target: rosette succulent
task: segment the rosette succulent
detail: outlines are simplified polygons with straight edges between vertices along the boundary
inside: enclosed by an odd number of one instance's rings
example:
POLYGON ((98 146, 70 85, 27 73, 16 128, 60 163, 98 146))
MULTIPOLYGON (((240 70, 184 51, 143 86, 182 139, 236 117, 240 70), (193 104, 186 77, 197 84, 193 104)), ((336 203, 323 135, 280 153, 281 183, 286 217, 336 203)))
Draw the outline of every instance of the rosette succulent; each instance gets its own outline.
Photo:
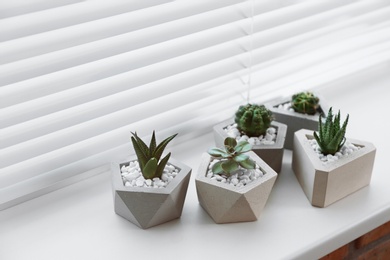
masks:
POLYGON ((267 129, 269 128, 273 118, 272 112, 263 105, 247 104, 248 105, 243 105, 239 107, 235 114, 235 122, 237 125, 238 130, 244 133, 250 137, 258 137, 265 134, 267 129))
POLYGON ((240 166, 246 169, 255 169, 255 163, 249 156, 243 153, 251 151, 251 145, 246 141, 241 141, 237 143, 236 139, 231 137, 227 137, 224 141, 224 145, 225 145, 224 149, 218 148, 211 148, 207 151, 211 156, 217 159, 221 160, 213 165, 212 170, 214 174, 222 174, 229 175, 239 169, 240 166))
POLYGON ((164 140, 158 145, 156 144, 155 131, 153 132, 149 147, 138 137, 137 133, 132 133, 131 141, 132 141, 135 152, 138 159, 139 164, 142 174, 145 179, 161 178, 164 169, 166 165, 169 160, 171 153, 168 153, 165 157, 160 160, 164 150, 169 142, 174 138, 177 134, 172 135, 164 140))
POLYGON ((319 105, 319 98, 314 95, 313 93, 309 92, 302 92, 296 94, 292 96, 291 106, 294 110, 295 111, 299 113, 313 115, 318 111, 319 105))
POLYGON ((332 107, 329 110, 325 123, 322 122, 321 115, 319 121, 319 133, 314 132, 314 136, 320 148, 321 152, 325 155, 329 154, 333 155, 340 150, 346 141, 345 137, 346 129, 348 123, 349 115, 347 115, 346 119, 341 127, 340 124, 340 110, 333 120, 332 107))

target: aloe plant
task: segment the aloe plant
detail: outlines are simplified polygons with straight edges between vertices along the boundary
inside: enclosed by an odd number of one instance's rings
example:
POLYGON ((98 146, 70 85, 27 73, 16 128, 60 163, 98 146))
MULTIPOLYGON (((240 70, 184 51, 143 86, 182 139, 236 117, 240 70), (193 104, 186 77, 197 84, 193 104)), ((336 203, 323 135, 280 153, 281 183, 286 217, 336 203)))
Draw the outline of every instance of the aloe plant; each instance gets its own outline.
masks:
POLYGON ((272 112, 263 105, 249 104, 242 106, 240 106, 235 114, 235 123, 237 123, 237 127, 240 131, 244 133, 250 137, 258 137, 265 134, 267 129, 269 128, 273 118, 272 112))
POLYGON ((296 94, 292 96, 291 106, 296 112, 304 114, 314 115, 317 111, 319 107, 319 98, 312 93, 310 92, 302 92, 296 94))
POLYGON ((215 174, 222 174, 231 175, 234 171, 238 170, 240 166, 246 169, 255 169, 255 161, 251 160, 249 156, 243 153, 251 151, 252 147, 247 141, 241 141, 237 143, 236 139, 231 137, 227 137, 224 141, 224 145, 225 145, 224 149, 218 148, 211 148, 207 151, 211 156, 217 159, 220 159, 220 161, 214 164, 211 171, 215 174))
POLYGON ((155 130, 153 132, 149 147, 138 137, 137 133, 133 133, 131 139, 139 164, 142 174, 145 179, 161 178, 164 169, 166 165, 169 160, 171 153, 168 153, 165 157, 160 160, 164 150, 169 142, 178 134, 175 134, 167 138, 157 145, 155 135, 155 130))
POLYGON ((322 122, 321 115, 319 121, 319 133, 314 132, 314 136, 320 148, 321 152, 325 155, 329 154, 333 155, 341 149, 345 142, 345 136, 347 124, 348 124, 349 116, 348 114, 342 126, 340 126, 340 110, 333 120, 332 107, 329 110, 325 123, 322 122))

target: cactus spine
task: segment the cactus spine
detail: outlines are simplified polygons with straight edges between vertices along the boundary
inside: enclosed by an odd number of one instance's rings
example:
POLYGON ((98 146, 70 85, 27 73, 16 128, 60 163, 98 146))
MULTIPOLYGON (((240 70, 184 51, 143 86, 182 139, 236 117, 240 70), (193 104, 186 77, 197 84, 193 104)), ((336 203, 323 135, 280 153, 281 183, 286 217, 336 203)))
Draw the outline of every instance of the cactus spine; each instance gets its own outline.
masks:
POLYGON ((299 113, 313 115, 318 111, 319 105, 319 98, 314 95, 313 93, 309 92, 302 92, 296 94, 292 96, 291 106, 294 110, 295 111, 299 113))
POLYGON ((347 115, 346 119, 341 127, 340 120, 340 110, 333 120, 332 107, 329 110, 328 115, 324 123, 323 123, 320 115, 319 122, 319 128, 318 135, 315 131, 313 134, 320 148, 321 152, 325 155, 329 154, 333 155, 340 150, 340 148, 344 145, 345 141, 345 135, 349 117, 349 115, 347 115))
POLYGON ((264 105, 256 105, 248 104, 246 105, 240 106, 235 114, 235 123, 237 123, 237 128, 248 136, 251 137, 258 137, 266 133, 267 128, 269 128, 273 118, 271 111, 267 109, 264 105))

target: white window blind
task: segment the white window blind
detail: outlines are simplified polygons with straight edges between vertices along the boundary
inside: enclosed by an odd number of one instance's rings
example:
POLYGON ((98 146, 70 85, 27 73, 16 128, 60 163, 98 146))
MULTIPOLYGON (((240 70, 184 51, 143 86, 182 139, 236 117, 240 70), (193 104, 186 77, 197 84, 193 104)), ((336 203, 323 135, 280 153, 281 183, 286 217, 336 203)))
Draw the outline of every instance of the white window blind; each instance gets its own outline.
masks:
POLYGON ((315 88, 386 63, 390 60, 390 0, 326 0, 322 1, 298 0, 271 1, 219 0, 208 1, 190 0, 118 1, 33 0, 24 2, 1 1, 0 9, 0 210, 108 169, 108 162, 131 154, 130 131, 137 131, 143 137, 156 130, 160 138, 178 132, 177 142, 208 132, 218 122, 230 117, 239 104, 246 102, 249 88, 247 83, 250 77, 250 101, 261 103, 277 96, 305 89, 315 88))

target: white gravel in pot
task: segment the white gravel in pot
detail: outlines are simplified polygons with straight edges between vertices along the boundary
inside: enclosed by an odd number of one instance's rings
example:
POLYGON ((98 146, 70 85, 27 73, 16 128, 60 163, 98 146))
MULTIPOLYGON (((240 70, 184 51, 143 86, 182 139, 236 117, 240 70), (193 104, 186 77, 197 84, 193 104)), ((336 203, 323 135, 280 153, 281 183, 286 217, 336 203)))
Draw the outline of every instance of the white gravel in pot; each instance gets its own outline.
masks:
POLYGON ((123 165, 121 169, 121 173, 124 186, 137 187, 160 188, 166 187, 170 180, 172 180, 179 173, 180 169, 168 163, 165 167, 161 178, 145 179, 142 174, 139 165, 138 161, 131 161, 128 166, 123 165))
POLYGON ((341 148, 339 152, 338 152, 334 155, 329 154, 327 155, 322 154, 322 153, 318 144, 316 140, 314 139, 310 139, 309 142, 311 146, 316 153, 318 157, 322 162, 327 163, 336 161, 343 157, 347 156, 352 153, 360 149, 360 147, 353 144, 349 141, 347 140, 341 148))
POLYGON ((206 177, 207 177, 214 181, 228 184, 237 187, 241 187, 246 185, 264 176, 265 173, 263 171, 256 163, 256 169, 247 169, 240 167, 237 171, 233 172, 230 176, 222 174, 221 175, 212 173, 212 168, 214 164, 220 161, 220 159, 212 159, 208 167, 208 171, 206 175, 206 177))
POLYGON ((244 135, 238 130, 236 122, 234 124, 226 126, 224 129, 229 137, 233 137, 238 141, 236 142, 243 141, 248 141, 252 146, 257 145, 271 145, 275 144, 276 139, 277 135, 277 129, 273 127, 269 127, 267 130, 265 135, 262 135, 258 137, 249 137, 246 135, 244 135))

